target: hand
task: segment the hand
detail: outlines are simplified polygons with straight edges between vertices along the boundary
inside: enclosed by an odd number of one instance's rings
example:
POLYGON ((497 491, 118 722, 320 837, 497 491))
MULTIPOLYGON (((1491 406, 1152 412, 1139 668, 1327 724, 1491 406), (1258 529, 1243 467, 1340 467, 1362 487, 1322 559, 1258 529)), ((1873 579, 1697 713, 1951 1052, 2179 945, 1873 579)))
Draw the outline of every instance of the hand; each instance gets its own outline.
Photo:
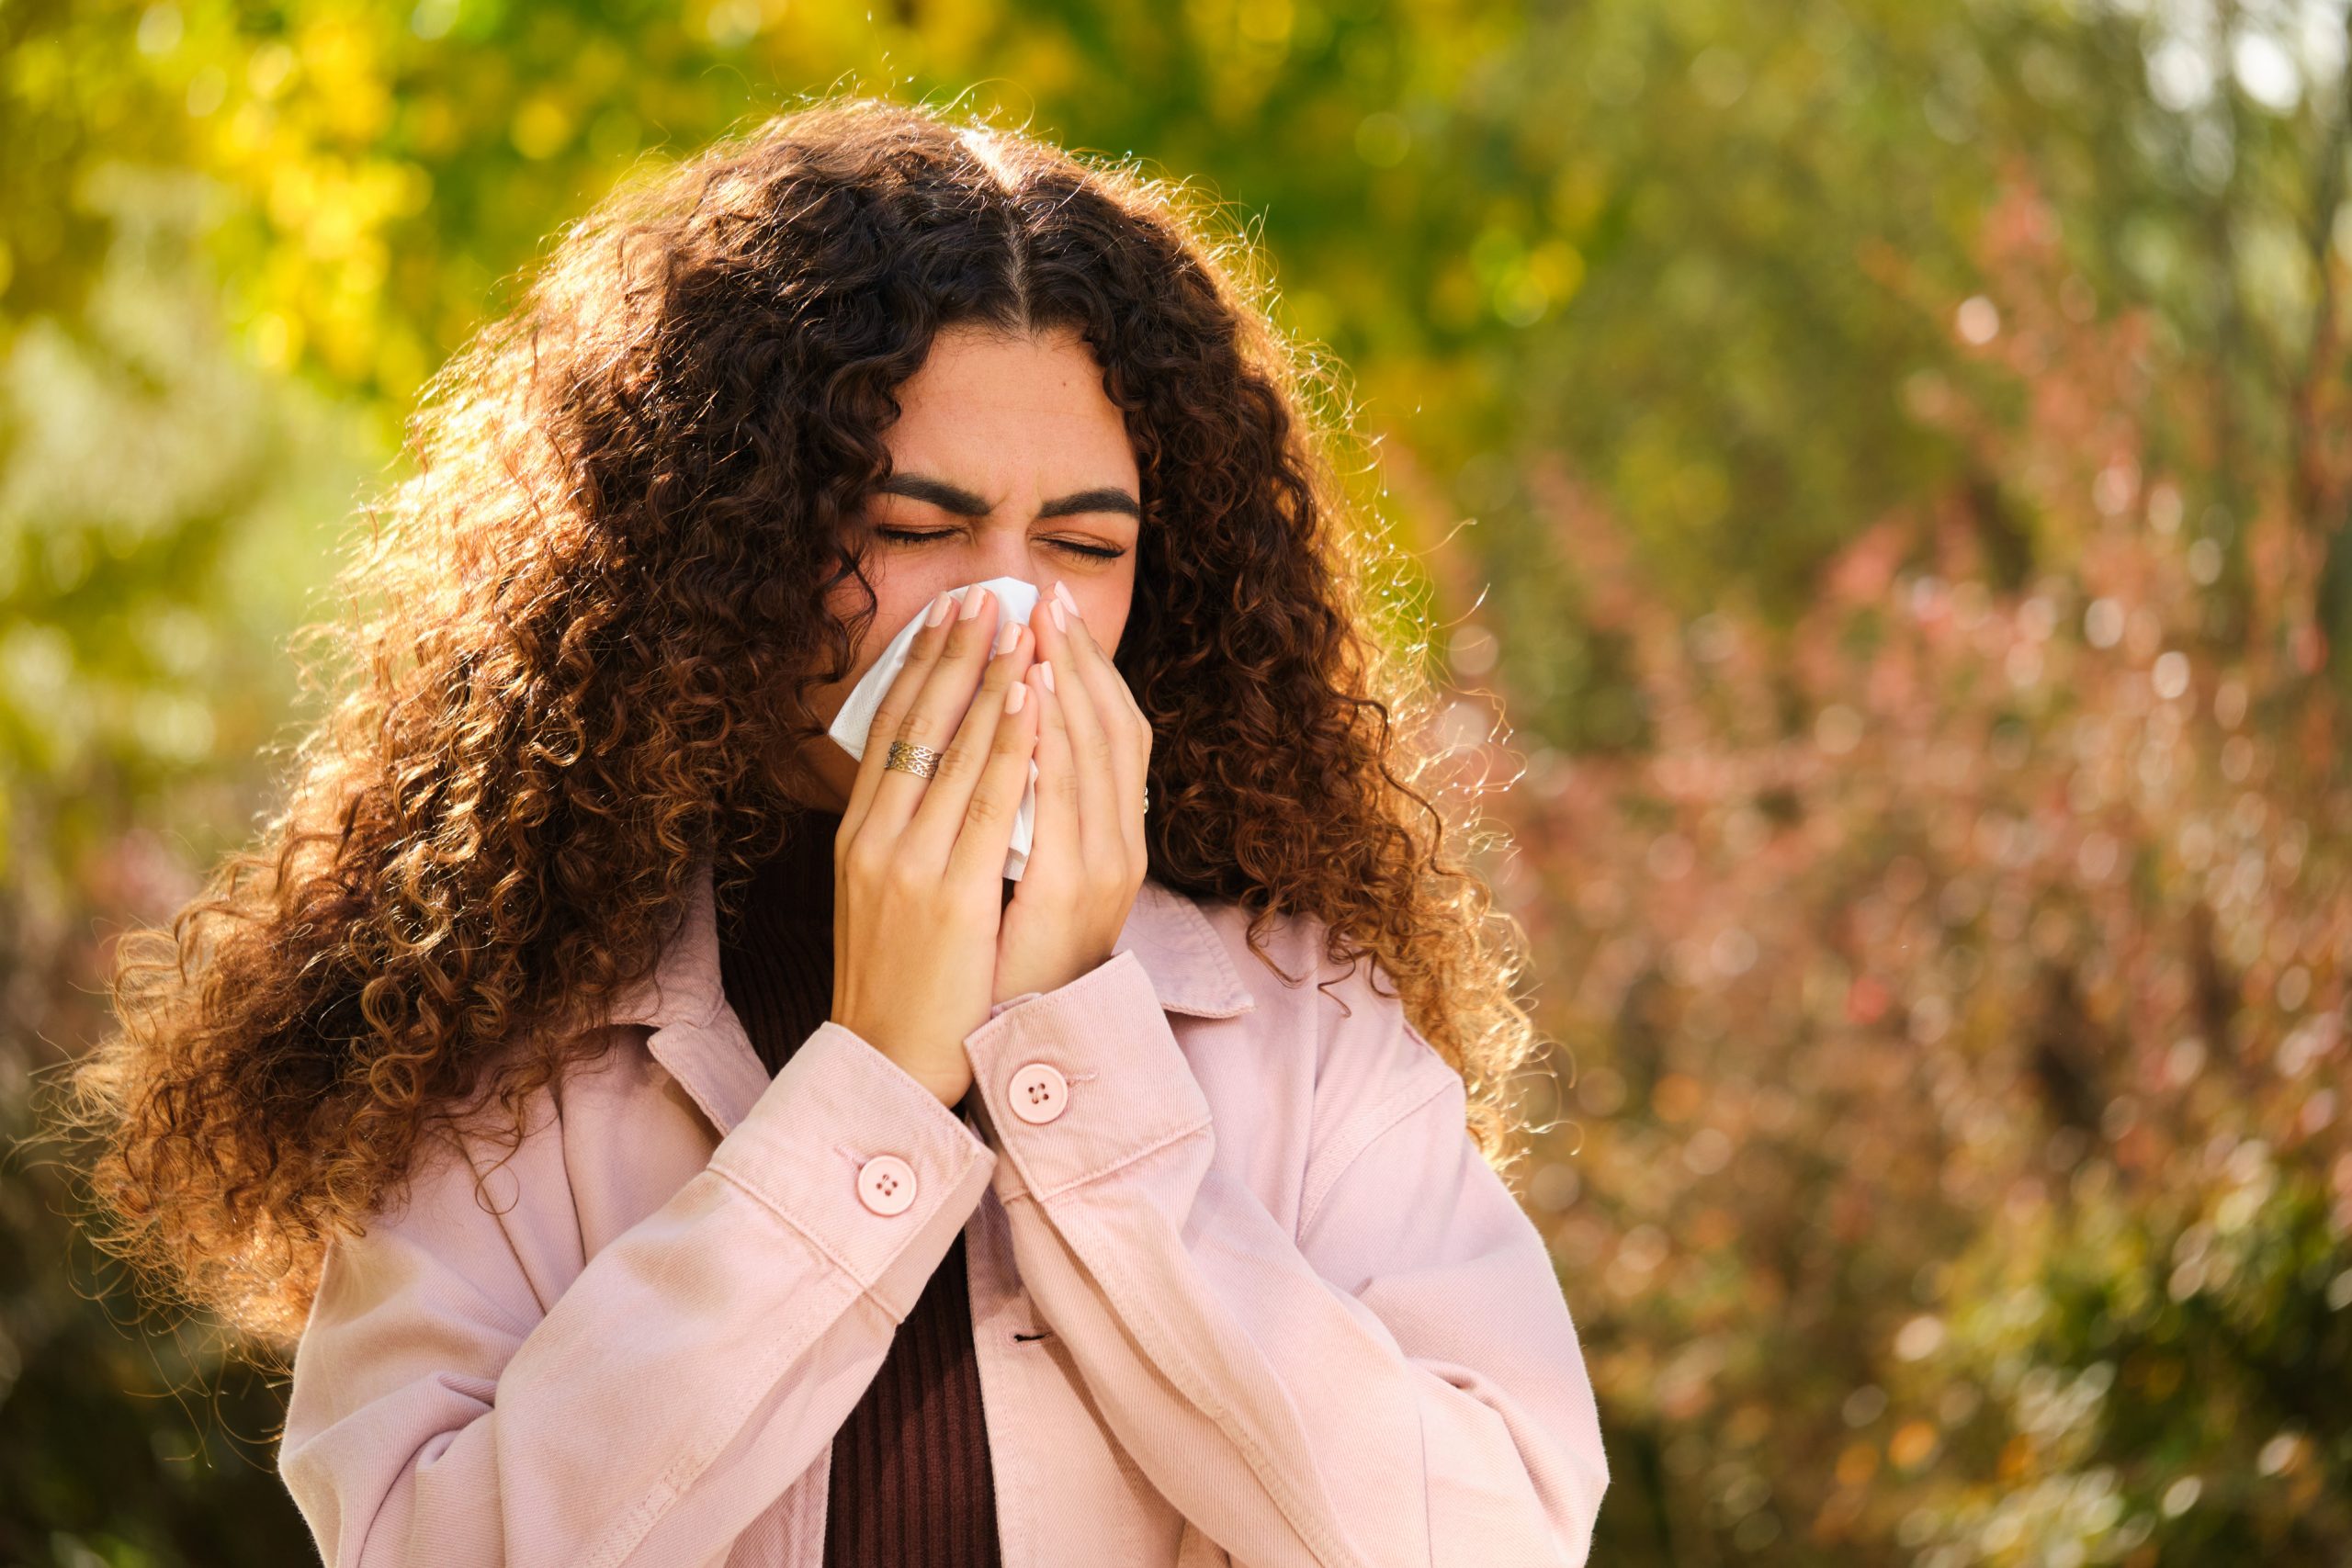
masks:
POLYGON ((1108 960, 1148 869, 1141 805, 1152 740, 1151 728, 1107 652, 1101 649, 1058 580, 1030 616, 1038 642, 1037 663, 1023 675, 1038 708, 1037 779, 1033 844, 1023 875, 1002 914, 991 1003, 1060 987, 1108 960))
POLYGON ((835 849, 834 985, 831 1017, 876 1048, 952 1107, 964 1098, 972 1078, 962 1039, 989 1016, 1004 868, 1040 721, 1033 690, 1022 682, 1035 649, 1026 627, 1006 621, 1012 639, 1001 652, 991 652, 999 618, 994 595, 977 586, 965 590, 966 618, 947 593, 945 619, 919 630, 877 712, 838 832, 835 849), (944 750, 931 778, 883 767, 893 738, 944 750))

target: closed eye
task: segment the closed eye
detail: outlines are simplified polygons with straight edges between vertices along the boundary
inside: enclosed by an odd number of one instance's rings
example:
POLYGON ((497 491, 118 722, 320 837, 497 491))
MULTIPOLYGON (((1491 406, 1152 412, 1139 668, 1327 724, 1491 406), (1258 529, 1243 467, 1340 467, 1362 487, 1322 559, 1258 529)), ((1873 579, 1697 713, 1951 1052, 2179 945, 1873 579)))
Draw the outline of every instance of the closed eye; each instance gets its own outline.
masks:
MULTIPOLYGON (((955 536, 953 530, 916 531, 883 527, 875 530, 880 536, 898 542, 915 543, 955 536)), ((1082 557, 1098 559, 1115 559, 1126 553, 1124 549, 1090 547, 1069 540, 1053 539, 1046 542, 1059 548, 1082 557)))

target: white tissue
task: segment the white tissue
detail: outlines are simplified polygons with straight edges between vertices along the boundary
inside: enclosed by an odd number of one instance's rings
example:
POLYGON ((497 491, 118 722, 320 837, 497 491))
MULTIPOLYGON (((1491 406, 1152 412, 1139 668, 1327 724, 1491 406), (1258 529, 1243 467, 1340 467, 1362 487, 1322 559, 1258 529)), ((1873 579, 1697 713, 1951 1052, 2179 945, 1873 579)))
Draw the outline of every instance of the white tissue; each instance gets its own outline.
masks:
MULTIPOLYGON (((931 604, 927 600, 922 609, 903 626, 850 693, 829 728, 828 735, 854 759, 862 759, 877 707, 907 658, 909 649, 931 604)), ((986 587, 998 599, 998 629, 1009 620, 1027 625, 1039 595, 1035 586, 1020 579, 1005 575, 951 590, 958 608, 972 587, 986 587)), ((1012 833, 1002 876, 1016 881, 1023 877, 1033 841, 1037 768, 1033 760, 1012 833)))

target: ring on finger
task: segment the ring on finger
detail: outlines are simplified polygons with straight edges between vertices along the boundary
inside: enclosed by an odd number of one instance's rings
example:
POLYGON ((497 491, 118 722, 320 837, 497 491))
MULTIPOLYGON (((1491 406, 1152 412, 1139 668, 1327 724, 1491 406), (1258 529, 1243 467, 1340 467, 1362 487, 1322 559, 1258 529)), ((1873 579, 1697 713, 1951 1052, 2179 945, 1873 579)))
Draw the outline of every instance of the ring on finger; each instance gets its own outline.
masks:
POLYGON ((944 753, 940 750, 901 739, 891 741, 884 766, 884 771, 900 771, 926 779, 933 776, 944 753))

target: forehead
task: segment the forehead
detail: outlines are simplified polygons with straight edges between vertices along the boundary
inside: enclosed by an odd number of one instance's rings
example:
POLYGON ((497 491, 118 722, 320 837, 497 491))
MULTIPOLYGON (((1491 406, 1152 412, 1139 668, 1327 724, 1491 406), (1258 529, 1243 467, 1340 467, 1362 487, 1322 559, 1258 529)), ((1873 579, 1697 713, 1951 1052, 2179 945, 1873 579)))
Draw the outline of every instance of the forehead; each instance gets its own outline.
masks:
POLYGON ((1102 389, 1101 367, 1073 331, 1014 338, 960 325, 939 333, 922 367, 897 390, 901 415, 883 434, 898 469, 955 480, 992 495, 1035 481, 1047 485, 1068 478, 1094 483, 1136 474, 1136 466, 1123 416, 1102 389))

